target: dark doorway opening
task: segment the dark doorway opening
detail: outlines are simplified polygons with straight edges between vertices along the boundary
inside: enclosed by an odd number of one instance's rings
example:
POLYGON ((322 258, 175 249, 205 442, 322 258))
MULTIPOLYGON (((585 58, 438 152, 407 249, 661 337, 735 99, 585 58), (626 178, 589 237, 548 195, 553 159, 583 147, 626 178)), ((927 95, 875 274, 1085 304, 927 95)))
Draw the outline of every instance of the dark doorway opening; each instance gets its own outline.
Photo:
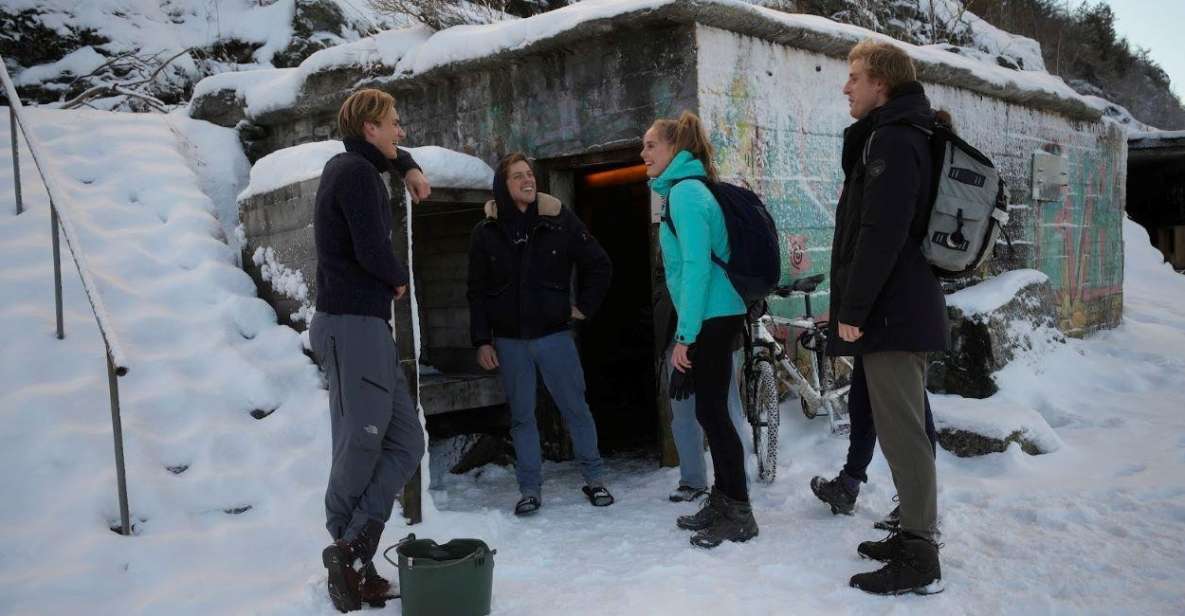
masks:
POLYGON ((653 254, 650 195, 640 158, 623 162, 579 168, 573 176, 574 209, 611 258, 614 267, 612 283, 604 303, 596 315, 579 328, 579 344, 586 377, 588 402, 597 422, 601 453, 657 452, 659 443, 659 424, 656 406, 656 388, 652 258, 653 254))

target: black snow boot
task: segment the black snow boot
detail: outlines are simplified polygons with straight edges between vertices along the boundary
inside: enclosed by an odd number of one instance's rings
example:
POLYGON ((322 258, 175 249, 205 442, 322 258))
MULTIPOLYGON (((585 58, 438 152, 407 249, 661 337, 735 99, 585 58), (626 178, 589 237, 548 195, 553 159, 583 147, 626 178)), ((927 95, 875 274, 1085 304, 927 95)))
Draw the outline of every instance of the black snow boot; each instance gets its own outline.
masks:
POLYGON ((344 613, 361 609, 361 587, 362 576, 360 568, 356 566, 357 561, 350 542, 339 539, 323 550, 323 563, 328 572, 328 593, 335 608, 344 613))
POLYGON ((323 550, 323 563, 328 573, 328 593, 335 607, 342 613, 361 609, 362 597, 362 586, 366 572, 372 571, 377 574, 370 562, 377 550, 384 524, 375 520, 369 520, 353 541, 339 539, 323 550))
POLYGON ((812 479, 810 485, 813 492, 819 499, 830 506, 833 515, 841 514, 853 515, 855 505, 859 490, 859 480, 849 477, 841 471, 835 479, 829 480, 817 475, 812 479))
POLYGON ((720 518, 723 505, 721 499, 726 497, 713 487, 704 501, 699 511, 694 514, 677 517, 676 525, 681 529, 694 531, 700 531, 708 528, 720 518))
POLYGON ((372 561, 364 567, 360 584, 360 595, 361 601, 375 608, 384 608, 387 600, 397 597, 397 593, 390 582, 379 574, 372 561))
MULTIPOLYGON (((894 531, 898 529, 900 524, 900 505, 895 505, 894 509, 883 518, 874 523, 873 527, 880 530, 890 531, 894 531)), ((894 503, 899 503, 899 495, 894 495, 892 499, 894 503)))
POLYGON ((733 499, 722 494, 718 494, 722 506, 719 511, 720 515, 716 521, 709 527, 693 535, 690 540, 693 545, 703 548, 712 548, 716 547, 725 541, 743 542, 757 536, 759 530, 752 512, 751 504, 733 499))
POLYGON ((850 581, 851 586, 869 593, 883 595, 896 595, 910 592, 923 595, 935 594, 944 591, 939 561, 939 546, 931 540, 902 532, 899 536, 896 552, 888 563, 878 571, 858 574, 852 577, 850 581))
POLYGON ((863 558, 875 560, 883 562, 890 562, 898 553, 901 548, 902 536, 897 530, 893 530, 887 537, 879 541, 866 541, 859 544, 857 550, 858 554, 863 558))

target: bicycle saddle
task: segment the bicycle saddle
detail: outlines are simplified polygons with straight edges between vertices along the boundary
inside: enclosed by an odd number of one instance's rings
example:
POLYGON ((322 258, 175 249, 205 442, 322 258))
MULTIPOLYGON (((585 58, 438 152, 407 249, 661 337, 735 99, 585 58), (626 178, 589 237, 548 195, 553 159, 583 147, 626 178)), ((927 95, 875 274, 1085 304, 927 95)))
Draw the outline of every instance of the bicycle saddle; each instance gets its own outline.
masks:
POLYGON ((779 287, 775 289, 774 293, 781 297, 786 297, 795 292, 812 293, 825 278, 825 274, 819 274, 794 280, 790 285, 779 287))

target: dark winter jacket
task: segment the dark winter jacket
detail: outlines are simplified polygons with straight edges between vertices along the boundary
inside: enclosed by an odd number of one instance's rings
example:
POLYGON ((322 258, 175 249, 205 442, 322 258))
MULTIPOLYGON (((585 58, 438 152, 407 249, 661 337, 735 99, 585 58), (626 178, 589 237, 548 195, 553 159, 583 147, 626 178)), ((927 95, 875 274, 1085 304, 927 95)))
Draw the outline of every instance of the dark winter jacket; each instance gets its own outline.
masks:
POLYGON ((393 171, 403 174, 418 167, 406 151, 400 149, 397 160, 387 159, 376 147, 362 139, 346 138, 344 142, 346 152, 334 156, 325 165, 316 197, 314 217, 314 231, 317 260, 316 283, 316 307, 318 311, 334 314, 352 314, 391 319, 391 302, 396 288, 408 284, 408 272, 405 263, 394 255, 391 241, 392 213, 389 192, 380 172, 393 171))
POLYGON ((609 257, 577 216, 554 197, 541 193, 525 214, 518 211, 505 188, 505 179, 496 175, 494 182, 495 200, 485 203, 485 217, 473 230, 469 255, 468 292, 471 338, 475 347, 491 343, 494 337, 533 339, 569 329, 573 305, 586 317, 591 317, 601 305, 610 285, 612 266, 609 257), (571 290, 574 267, 577 273, 575 299, 571 290))
POLYGON ((898 89, 891 100, 845 130, 842 161, 846 180, 836 212, 836 224, 832 249, 829 354, 850 355, 882 351, 945 351, 949 340, 943 291, 920 250, 926 223, 932 172, 927 134, 905 123, 929 124, 934 114, 920 84, 913 82, 898 89), (862 339, 850 344, 838 337, 839 322, 863 329, 862 339))

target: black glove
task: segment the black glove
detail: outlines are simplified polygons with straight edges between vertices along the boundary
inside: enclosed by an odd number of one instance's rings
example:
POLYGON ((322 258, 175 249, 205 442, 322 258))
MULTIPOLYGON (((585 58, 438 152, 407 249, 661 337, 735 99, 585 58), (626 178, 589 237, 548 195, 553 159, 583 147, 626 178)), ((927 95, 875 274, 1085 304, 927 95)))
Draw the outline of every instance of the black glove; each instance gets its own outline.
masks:
MULTIPOLYGON (((688 368, 685 372, 681 372, 678 368, 673 367, 669 385, 669 391, 671 399, 681 401, 688 399, 695 393, 694 381, 692 368, 688 368)), ((689 347, 687 354, 688 359, 693 361, 695 346, 693 345, 689 347)))
POLYGON ((686 372, 680 372, 677 368, 673 368, 670 379, 669 388, 670 398, 673 400, 682 401, 687 399, 694 395, 694 381, 692 369, 689 368, 686 372))

